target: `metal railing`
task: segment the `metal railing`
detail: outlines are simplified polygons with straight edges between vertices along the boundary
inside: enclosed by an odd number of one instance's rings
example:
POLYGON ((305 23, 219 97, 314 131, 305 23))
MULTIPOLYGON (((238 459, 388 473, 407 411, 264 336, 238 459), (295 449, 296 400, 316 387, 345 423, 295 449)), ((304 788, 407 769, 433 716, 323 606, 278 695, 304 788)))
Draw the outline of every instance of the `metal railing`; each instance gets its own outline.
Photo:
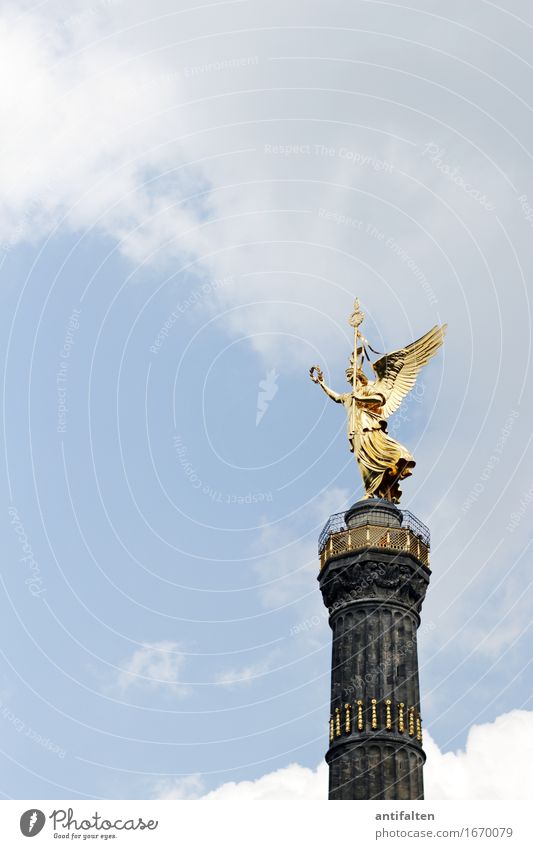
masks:
POLYGON ((344 518, 346 511, 332 515, 326 524, 319 537, 319 554, 321 569, 331 557, 355 550, 373 547, 399 551, 406 551, 417 557, 423 565, 429 568, 430 533, 428 528, 408 510, 402 510, 402 521, 400 527, 386 527, 382 525, 367 524, 351 529, 347 528, 344 518))

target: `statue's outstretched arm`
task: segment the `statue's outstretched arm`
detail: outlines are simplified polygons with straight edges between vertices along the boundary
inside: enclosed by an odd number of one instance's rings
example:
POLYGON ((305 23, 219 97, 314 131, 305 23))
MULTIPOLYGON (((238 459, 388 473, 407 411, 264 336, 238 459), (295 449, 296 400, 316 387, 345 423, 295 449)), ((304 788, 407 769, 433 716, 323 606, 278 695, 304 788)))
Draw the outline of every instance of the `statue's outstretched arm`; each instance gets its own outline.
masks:
POLYGON ((337 393, 328 387, 325 383, 323 379, 323 374, 321 370, 318 366, 313 366, 309 371, 310 376, 313 381, 314 382, 321 386, 326 395, 336 402, 338 403, 342 403, 343 397, 341 394, 337 393))
POLYGON ((325 384, 323 380, 322 381, 318 381, 318 383, 326 394, 329 397, 333 400, 338 403, 342 403, 342 395, 334 391, 325 384))

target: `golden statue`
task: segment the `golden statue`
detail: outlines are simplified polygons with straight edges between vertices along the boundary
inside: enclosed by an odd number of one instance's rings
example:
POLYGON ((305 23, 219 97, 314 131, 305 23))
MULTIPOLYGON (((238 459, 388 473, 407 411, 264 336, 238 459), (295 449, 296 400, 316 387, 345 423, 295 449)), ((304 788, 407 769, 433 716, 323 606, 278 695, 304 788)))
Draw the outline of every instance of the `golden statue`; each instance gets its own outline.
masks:
POLYGON ((412 474, 415 461, 410 452, 387 433, 387 418, 398 409, 403 399, 414 386, 419 372, 429 361, 443 343, 447 325, 433 327, 428 333, 406 347, 385 355, 372 363, 368 354, 367 347, 376 353, 358 329, 365 317, 357 299, 349 322, 354 328, 354 350, 345 376, 353 389, 346 393, 336 393, 325 384, 321 369, 314 365, 310 370, 311 379, 320 385, 326 394, 337 403, 343 403, 347 413, 347 427, 350 450, 355 454, 366 491, 365 498, 379 497, 395 503, 399 502, 401 495, 399 482, 412 474), (365 356, 377 377, 370 382, 363 370, 365 356))

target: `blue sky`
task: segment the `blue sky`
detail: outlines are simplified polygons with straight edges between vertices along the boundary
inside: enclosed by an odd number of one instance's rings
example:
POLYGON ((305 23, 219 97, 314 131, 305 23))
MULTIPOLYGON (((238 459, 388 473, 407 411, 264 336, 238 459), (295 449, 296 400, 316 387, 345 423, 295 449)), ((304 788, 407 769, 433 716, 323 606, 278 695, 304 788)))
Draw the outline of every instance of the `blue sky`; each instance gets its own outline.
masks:
POLYGON ((401 502, 431 527, 433 576, 423 615, 419 650, 425 726, 436 747, 445 752, 464 748, 470 728, 531 708, 530 663, 531 424, 529 278, 533 196, 529 40, 533 19, 526 3, 489 4, 431 3, 335 2, 322 11, 301 2, 188 4, 141 0, 135 3, 4 3, 0 17, 0 62, 13 83, 4 97, 0 192, 1 336, 4 371, 0 729, 3 766, 0 790, 7 798, 143 797, 204 795, 226 783, 254 780, 294 763, 315 770, 327 745, 330 636, 316 582, 318 533, 328 517, 362 495, 358 472, 347 448, 343 415, 308 379, 309 366, 320 363, 332 388, 342 391, 352 332, 346 321, 357 294, 366 313, 365 333, 380 352, 403 346, 440 321, 450 323, 445 348, 422 374, 419 387, 389 426, 418 460, 401 502))

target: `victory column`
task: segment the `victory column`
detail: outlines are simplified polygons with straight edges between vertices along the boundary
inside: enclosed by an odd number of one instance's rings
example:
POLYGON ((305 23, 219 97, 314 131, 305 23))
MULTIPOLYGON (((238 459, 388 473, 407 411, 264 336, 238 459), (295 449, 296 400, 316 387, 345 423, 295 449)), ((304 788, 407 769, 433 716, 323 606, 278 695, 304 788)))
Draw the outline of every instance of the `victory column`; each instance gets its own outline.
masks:
POLYGON ((414 386, 419 372, 443 344, 446 326, 436 327, 408 346, 371 361, 368 351, 373 350, 359 329, 364 319, 357 300, 349 322, 354 329, 354 349, 346 375, 351 390, 340 394, 326 386, 319 366, 311 367, 310 376, 332 400, 345 406, 348 438, 364 482, 365 496, 346 511, 330 517, 319 539, 320 573, 318 579, 333 635, 328 764, 329 764, 329 799, 423 799, 423 752, 416 636, 422 605, 429 582, 429 531, 414 515, 397 507, 401 496, 400 481, 411 475, 416 462, 410 452, 387 433, 387 420, 414 386), (376 377, 370 381, 363 369, 366 358, 376 377))

